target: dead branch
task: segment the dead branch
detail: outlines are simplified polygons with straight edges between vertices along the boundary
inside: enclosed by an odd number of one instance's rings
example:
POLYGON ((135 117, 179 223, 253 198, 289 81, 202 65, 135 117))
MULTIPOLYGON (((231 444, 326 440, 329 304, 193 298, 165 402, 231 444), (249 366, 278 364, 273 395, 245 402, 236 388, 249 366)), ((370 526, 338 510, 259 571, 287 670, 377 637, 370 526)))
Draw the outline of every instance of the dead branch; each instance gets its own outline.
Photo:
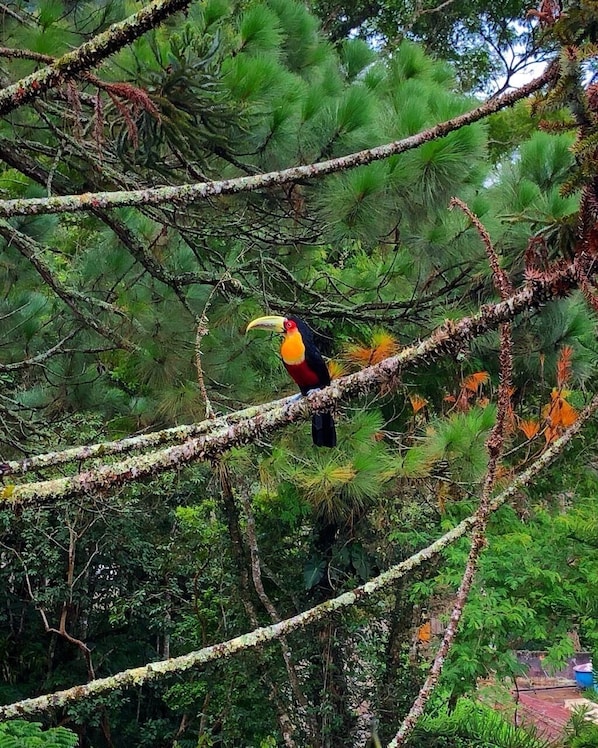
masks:
MULTIPOLYGON (((242 489, 240 496, 246 519, 246 537, 250 552, 252 578, 255 590, 262 604, 268 613, 273 623, 278 623, 281 619, 274 605, 264 589, 261 572, 261 565, 255 525, 255 520, 250 498, 242 489)), ((314 744, 317 731, 313 717, 309 715, 308 701, 301 687, 290 644, 285 636, 281 636, 279 640, 290 686, 297 704, 303 711, 302 717, 311 739, 314 744)))
MULTIPOLYGON (((219 461, 215 466, 219 479, 221 490, 221 495, 227 519, 227 524, 232 544, 232 551, 239 574, 239 590, 242 603, 251 624, 256 630, 260 624, 255 607, 250 595, 249 578, 246 562, 246 555, 243 542, 238 509, 235 499, 230 472, 224 461, 219 461)), ((289 748, 297 748, 293 734, 295 730, 293 723, 288 714, 278 689, 271 677, 266 673, 265 678, 270 690, 270 698, 277 709, 277 715, 285 744, 289 748)), ((283 642, 282 647, 284 658, 285 646, 283 642)))
MULTIPOLYGON (((497 418, 486 444, 489 460, 481 494, 480 503, 475 515, 470 551, 451 615, 441 643, 426 679, 388 748, 397 748, 403 744, 413 730, 437 684, 447 658, 452 648, 465 605, 472 587, 480 556, 486 545, 486 530, 491 513, 491 499, 512 411, 511 404, 513 362, 513 344, 511 322, 505 322, 500 325, 500 347, 499 352, 500 374, 498 397, 497 418)), ((451 207, 456 206, 462 209, 479 233, 484 244, 492 272, 494 284, 503 301, 513 292, 513 287, 507 274, 500 266, 499 258, 486 229, 481 222, 464 202, 454 197, 451 201, 451 207)))

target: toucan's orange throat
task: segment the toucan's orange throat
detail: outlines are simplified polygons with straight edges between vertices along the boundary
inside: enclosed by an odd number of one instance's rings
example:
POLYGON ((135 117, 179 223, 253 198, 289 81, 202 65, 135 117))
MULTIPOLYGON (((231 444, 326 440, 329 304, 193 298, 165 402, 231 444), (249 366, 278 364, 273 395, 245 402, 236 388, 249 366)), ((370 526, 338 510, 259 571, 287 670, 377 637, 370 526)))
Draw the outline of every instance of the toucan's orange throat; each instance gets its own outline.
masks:
POLYGON ((280 348, 280 352, 284 363, 288 365, 294 365, 301 364, 305 359, 305 346, 301 335, 299 331, 297 329, 286 333, 280 348))

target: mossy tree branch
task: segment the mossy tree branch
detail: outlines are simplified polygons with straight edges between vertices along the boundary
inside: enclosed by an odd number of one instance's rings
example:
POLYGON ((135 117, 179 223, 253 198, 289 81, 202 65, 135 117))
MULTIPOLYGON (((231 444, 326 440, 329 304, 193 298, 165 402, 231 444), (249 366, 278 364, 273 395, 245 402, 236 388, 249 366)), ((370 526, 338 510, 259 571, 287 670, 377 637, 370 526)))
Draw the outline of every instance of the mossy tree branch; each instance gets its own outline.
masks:
POLYGON ((40 198, 20 199, 0 201, 0 215, 5 217, 54 213, 74 212, 122 206, 160 205, 165 203, 183 205, 215 196, 254 191, 322 176, 369 164, 414 149, 427 142, 437 139, 509 106, 537 91, 556 77, 558 69, 555 64, 550 64, 543 74, 521 87, 494 98, 490 98, 472 110, 401 140, 336 158, 268 173, 218 181, 124 191, 102 192, 40 198))
POLYGON ((0 91, 0 117, 31 101, 67 80, 91 68, 132 42, 176 12, 185 9, 192 0, 155 0, 144 8, 120 22, 114 24, 105 31, 86 42, 76 49, 60 57, 50 64, 0 91))
MULTIPOLYGON (((113 441, 100 442, 32 456, 19 460, 12 460, 0 464, 0 477, 11 475, 22 475, 31 471, 84 460, 104 458, 108 456, 146 450, 167 444, 180 444, 192 438, 252 417, 269 410, 278 408, 292 401, 292 396, 268 403, 248 407, 214 419, 207 419, 198 423, 183 425, 113 441)), ((0 371, 7 370, 14 365, 8 364, 4 368, 0 367, 0 371)), ((21 366, 22 362, 14 366, 21 366)))
POLYGON ((493 305, 484 306, 477 315, 466 317, 457 322, 447 321, 428 337, 373 366, 333 381, 331 385, 296 402, 285 403, 280 407, 262 406, 252 417, 218 426, 204 434, 187 440, 182 444, 64 478, 6 486, 0 496, 6 503, 36 502, 104 490, 180 467, 195 461, 213 460, 232 447, 251 443, 257 438, 291 423, 308 419, 312 414, 333 408, 340 402, 378 389, 382 386, 396 388, 401 371, 407 365, 421 365, 444 355, 453 355, 477 337, 511 320, 517 315, 552 299, 564 296, 577 286, 577 269, 575 263, 561 268, 551 275, 535 279, 509 298, 493 305))

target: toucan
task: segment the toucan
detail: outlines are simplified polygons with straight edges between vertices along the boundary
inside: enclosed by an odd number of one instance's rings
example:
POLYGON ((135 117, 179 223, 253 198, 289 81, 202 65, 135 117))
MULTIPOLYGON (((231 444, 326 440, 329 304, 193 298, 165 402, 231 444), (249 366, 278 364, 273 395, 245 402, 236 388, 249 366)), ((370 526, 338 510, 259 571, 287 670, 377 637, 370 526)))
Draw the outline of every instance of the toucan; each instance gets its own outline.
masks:
MULTIPOLYGON (((266 316, 252 320, 246 328, 246 332, 252 329, 262 329, 284 334, 280 350, 281 357, 285 367, 304 396, 312 390, 322 388, 330 384, 330 375, 326 364, 314 341, 313 333, 305 322, 298 317, 266 316)), ((312 415, 312 437, 315 446, 332 447, 336 446, 336 433, 333 417, 329 411, 312 415)))

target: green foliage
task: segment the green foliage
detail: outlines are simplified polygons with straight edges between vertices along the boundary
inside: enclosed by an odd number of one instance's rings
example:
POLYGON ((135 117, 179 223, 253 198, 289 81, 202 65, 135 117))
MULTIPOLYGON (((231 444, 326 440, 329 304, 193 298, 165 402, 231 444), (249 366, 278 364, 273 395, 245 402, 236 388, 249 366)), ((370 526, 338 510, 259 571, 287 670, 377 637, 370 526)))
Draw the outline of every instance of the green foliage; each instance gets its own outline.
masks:
POLYGON ((8 722, 0 723, 0 747, 5 748, 74 748, 78 743, 78 736, 64 727, 56 727, 45 730, 41 729, 41 723, 18 720, 13 720, 8 722))
POLYGON ((548 748, 551 744, 549 740, 543 739, 530 730, 515 726, 506 721, 501 714, 486 706, 467 699, 460 699, 453 710, 449 712, 446 708, 433 715, 425 715, 419 722, 407 744, 411 748, 470 748, 527 748, 548 748))
POLYGON ((423 466, 442 460, 447 461, 456 479, 468 485, 474 484, 483 476, 487 461, 487 453, 485 449, 485 440, 494 422, 496 413, 495 408, 489 405, 483 408, 476 407, 465 413, 453 413, 448 418, 439 420, 428 428, 428 432, 422 445, 412 448, 413 455, 404 457, 409 471, 422 471, 423 466))
POLYGON ((582 708, 575 711, 566 727, 566 735, 564 743, 565 748, 596 748, 598 745, 598 726, 590 720, 587 719, 587 709, 582 708))
MULTIPOLYGON (((319 332, 318 345, 339 372, 350 372, 376 357, 416 342, 446 318, 457 319, 495 297, 484 245, 466 217, 447 207, 452 196, 463 198, 487 228, 505 268, 518 282, 530 238, 544 244, 547 261, 570 255, 576 241, 579 198, 562 191, 578 158, 587 161, 596 143, 588 137, 573 154, 571 134, 535 133, 538 116, 522 105, 396 157, 317 180, 198 202, 12 220, 35 253, 36 267, 10 238, 0 240, 0 357, 2 361, 0 401, 1 459, 200 420, 205 416, 204 387, 217 414, 295 392, 270 337, 243 337, 248 320, 265 313, 299 313, 319 332)), ((290 615, 365 581, 419 549, 475 509, 487 460, 486 441, 495 418, 496 337, 491 335, 470 348, 415 371, 403 370, 397 387, 342 405, 336 415, 340 446, 333 450, 315 449, 306 423, 299 423, 214 462, 75 502, 1 512, 0 696, 6 703, 87 680, 88 666, 70 636, 88 644, 97 677, 213 644, 290 615), (458 399, 467 374, 489 371, 483 391, 458 399), (40 610, 54 629, 64 621, 67 637, 45 631, 40 610), (409 396, 417 392, 425 403, 417 412, 409 396)), ((242 176, 305 164, 410 136, 479 104, 456 90, 455 70, 410 40, 384 47, 356 37, 332 46, 305 5, 294 0, 208 0, 132 43, 96 70, 104 83, 79 78, 0 123, 0 193, 3 198, 174 185, 242 176)), ((430 655, 413 649, 421 608, 447 614, 468 551, 465 540, 412 575, 401 587, 327 624, 288 637, 304 701, 292 694, 278 644, 208 668, 69 707, 64 713, 87 744, 101 746, 108 726, 114 745, 280 745, 280 715, 294 723, 296 745, 355 743, 355 705, 365 701, 395 725, 406 711, 430 655)), ((452 698, 472 691, 480 675, 517 673, 513 647, 544 647, 555 667, 571 652, 567 631, 576 625, 584 646, 597 647, 596 611, 595 433, 582 447, 497 518, 441 689, 452 698)), ((596 319, 579 295, 549 305, 515 324, 515 425, 548 403, 562 346, 572 345, 570 401, 578 409, 596 381, 596 319)), ((3 16, 3 31, 12 46, 60 54, 131 11, 130 3, 16 3, 26 22, 3 16)), ((479 707, 465 706, 423 722, 426 745, 524 744, 479 707)), ((464 18, 476 23, 461 30, 449 60, 476 60, 478 80, 492 69, 485 50, 473 53, 466 40, 478 27, 478 10, 500 13, 517 3, 489 8, 460 4, 464 18)), ((509 437, 505 471, 519 469, 541 452, 545 440, 524 442, 516 430, 509 437)), ((454 29, 453 3, 445 14, 423 12, 412 35, 427 39, 425 17, 438 22, 438 46, 446 45, 454 29)), ((34 69, 35 61, 3 56, 3 75, 13 81, 34 69)), ((80 469, 69 465, 39 472, 48 479, 80 469)), ((550 122, 566 123, 561 101, 550 122)))
POLYGON ((529 61, 534 57, 533 30, 528 19, 524 20, 527 7, 516 0, 507 0, 491 4, 478 0, 461 2, 458 7, 436 5, 429 3, 420 6, 389 0, 355 0, 340 2, 325 0, 311 0, 310 5, 322 20, 325 29, 335 43, 357 34, 362 38, 385 44, 394 53, 397 45, 406 38, 419 41, 432 56, 451 62, 465 89, 499 86, 508 70, 507 61, 515 48, 518 52, 516 69, 525 69, 525 60, 529 61))

